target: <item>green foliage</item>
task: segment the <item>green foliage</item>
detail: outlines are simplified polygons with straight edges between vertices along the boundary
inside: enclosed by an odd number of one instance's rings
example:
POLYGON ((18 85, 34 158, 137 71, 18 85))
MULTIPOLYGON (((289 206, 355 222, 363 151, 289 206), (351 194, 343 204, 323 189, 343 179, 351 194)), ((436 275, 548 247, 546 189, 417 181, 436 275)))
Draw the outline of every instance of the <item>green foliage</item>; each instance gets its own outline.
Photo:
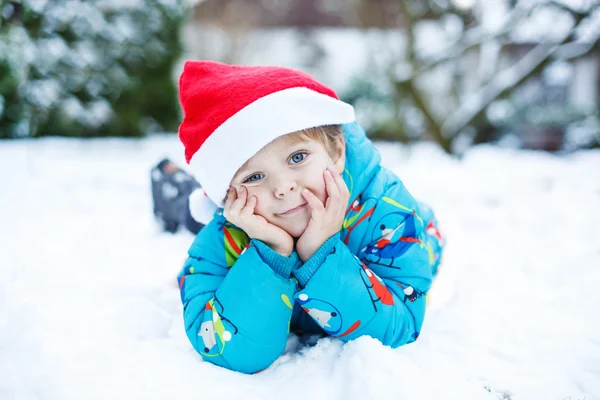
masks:
MULTIPOLYGON (((176 89, 172 74, 173 67, 182 51, 179 32, 183 19, 183 7, 180 0, 140 0, 123 2, 116 0, 24 0, 21 12, 0 12, 0 138, 54 135, 85 137, 102 136, 141 136, 150 131, 175 131, 180 118, 176 89)), ((0 0, 0 10, 9 3, 0 0)))
POLYGON ((7 59, 0 59, 0 137, 3 137, 3 132, 15 132, 20 119, 24 112, 23 106, 19 99, 18 91, 19 83, 19 78, 7 59))

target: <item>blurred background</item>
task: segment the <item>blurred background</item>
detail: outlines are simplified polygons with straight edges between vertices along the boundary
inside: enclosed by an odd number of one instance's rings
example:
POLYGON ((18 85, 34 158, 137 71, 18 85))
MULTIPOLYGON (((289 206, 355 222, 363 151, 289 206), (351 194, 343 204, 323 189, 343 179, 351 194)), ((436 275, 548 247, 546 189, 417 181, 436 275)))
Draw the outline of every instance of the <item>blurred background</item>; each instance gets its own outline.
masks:
POLYGON ((205 59, 244 64, 275 64, 303 69, 334 88, 342 99, 355 105, 359 121, 374 139, 408 142, 424 140, 436 142, 445 152, 459 154, 477 143, 495 143, 501 146, 566 152, 600 146, 600 0, 162 0, 0 0, 0 139, 52 136, 88 137, 111 136, 140 137, 156 132, 176 132, 181 118, 177 96, 177 79, 185 59, 205 59))
MULTIPOLYGON (((473 399, 496 400, 600 399, 600 319, 595 316, 600 308, 600 178, 600 0, 0 0, 0 400, 160 399, 204 397, 214 399, 473 399), (433 207, 447 241, 442 268, 430 293, 426 327, 417 342, 396 352, 365 337, 346 346, 326 338, 316 346, 299 350, 300 342, 290 336, 291 351, 277 361, 278 365, 253 377, 230 374, 201 361, 186 338, 177 276, 194 236, 184 228, 171 235, 153 218, 152 168, 165 156, 184 168, 184 151, 175 133, 181 120, 176 83, 185 59, 206 59, 245 64, 275 64, 303 69, 335 89, 342 99, 356 106, 358 121, 375 141, 384 165, 399 176, 414 197, 433 207)), ((162 184, 164 197, 179 203, 186 192, 162 184)))

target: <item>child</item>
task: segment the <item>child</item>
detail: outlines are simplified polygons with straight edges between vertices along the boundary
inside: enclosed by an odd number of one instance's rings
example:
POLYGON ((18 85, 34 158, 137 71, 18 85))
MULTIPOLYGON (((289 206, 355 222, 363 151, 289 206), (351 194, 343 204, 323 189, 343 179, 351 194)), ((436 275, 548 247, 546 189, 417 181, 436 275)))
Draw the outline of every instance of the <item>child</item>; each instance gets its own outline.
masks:
POLYGON ((179 130, 187 161, 205 193, 204 207, 210 199, 217 211, 197 235, 178 278, 184 310, 184 323, 189 340, 205 360, 235 371, 253 373, 267 368, 283 353, 289 332, 326 334, 346 342, 366 334, 394 348, 417 340, 423 322, 427 292, 440 260, 442 243, 431 211, 418 204, 395 175, 380 165, 380 156, 355 121, 353 107, 338 99, 334 92, 304 73, 286 68, 234 66, 213 62, 191 61, 186 63, 180 79, 180 99, 185 116, 179 130))

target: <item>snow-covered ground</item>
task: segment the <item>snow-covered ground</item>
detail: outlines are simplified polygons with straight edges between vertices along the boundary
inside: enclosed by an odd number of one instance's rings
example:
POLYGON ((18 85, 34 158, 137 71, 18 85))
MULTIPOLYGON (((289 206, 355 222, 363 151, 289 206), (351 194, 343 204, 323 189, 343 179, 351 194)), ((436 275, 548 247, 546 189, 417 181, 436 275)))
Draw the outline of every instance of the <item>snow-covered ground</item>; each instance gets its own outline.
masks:
POLYGON ((472 150, 460 161, 449 158, 428 144, 409 148, 388 144, 379 144, 386 164, 400 175, 414 195, 434 206, 448 240, 442 273, 431 294, 432 302, 419 341, 393 351, 366 337, 344 345, 338 340, 323 339, 314 346, 302 348, 296 338, 290 338, 289 351, 268 370, 250 377, 205 364, 188 343, 182 324, 181 306, 175 278, 193 236, 185 231, 172 235, 160 232, 151 215, 149 168, 165 154, 182 164, 182 152, 175 136, 160 136, 144 140, 52 140, 0 142, 0 399, 230 399, 584 399, 600 399, 600 152, 581 152, 566 157, 485 147, 472 150))

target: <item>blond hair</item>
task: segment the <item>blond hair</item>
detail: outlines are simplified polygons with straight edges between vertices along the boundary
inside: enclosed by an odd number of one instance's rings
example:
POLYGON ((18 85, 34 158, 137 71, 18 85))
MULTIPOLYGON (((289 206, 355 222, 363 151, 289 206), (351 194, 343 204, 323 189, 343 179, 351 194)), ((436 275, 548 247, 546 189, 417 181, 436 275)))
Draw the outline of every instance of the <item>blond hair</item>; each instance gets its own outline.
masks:
MULTIPOLYGON (((292 145, 300 142, 315 141, 323 145, 331 158, 335 158, 336 154, 336 143, 339 138, 343 138, 341 125, 325 125, 323 126, 313 127, 287 134, 282 136, 292 145)), ((241 170, 248 165, 249 160, 247 160, 238 170, 234 176, 241 170)))
POLYGON ((341 137, 343 141, 341 125, 325 125, 323 126, 313 127, 286 135, 284 136, 289 136, 289 140, 293 143, 304 141, 310 141, 310 140, 318 142, 322 144, 332 159, 334 159, 337 154, 337 142, 341 137))
MULTIPOLYGON (((337 155, 337 142, 341 138, 343 142, 342 128, 341 125, 324 125, 322 126, 313 127, 287 134, 283 136, 292 145, 301 142, 314 141, 320 143, 324 147, 331 158, 335 159, 337 155)), ((248 165, 249 159, 235 172, 234 176, 248 165)), ((228 197, 226 195, 223 201, 224 203, 228 197)))

